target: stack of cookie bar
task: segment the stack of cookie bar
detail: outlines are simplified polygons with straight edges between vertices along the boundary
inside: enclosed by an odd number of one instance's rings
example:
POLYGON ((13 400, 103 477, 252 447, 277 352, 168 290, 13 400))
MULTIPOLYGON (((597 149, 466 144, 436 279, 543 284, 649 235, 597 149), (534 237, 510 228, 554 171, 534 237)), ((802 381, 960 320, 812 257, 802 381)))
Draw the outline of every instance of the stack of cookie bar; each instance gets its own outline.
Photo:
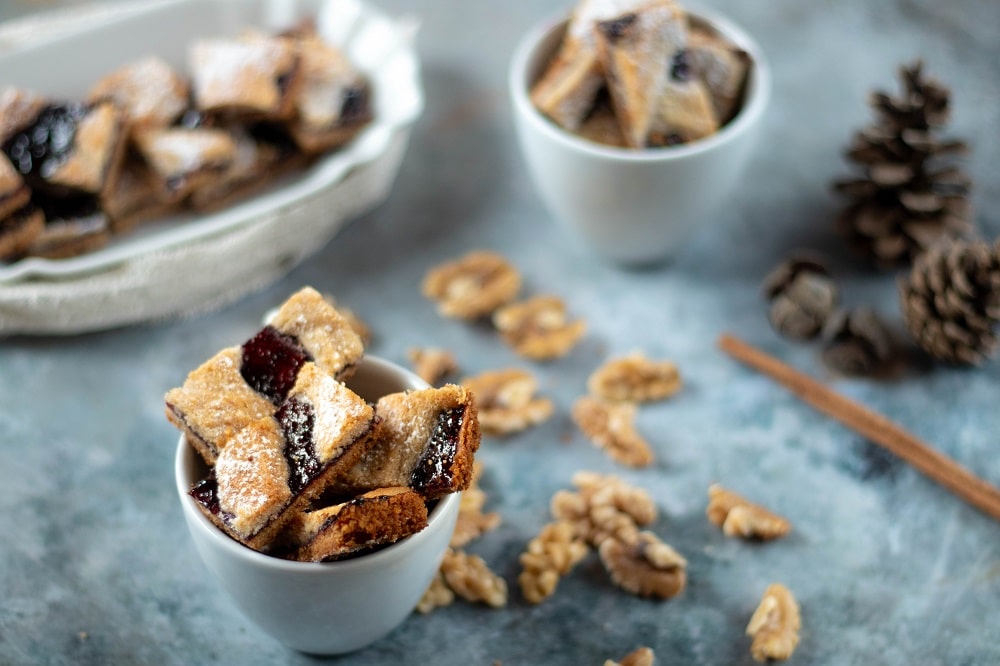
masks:
POLYGON ((536 107, 559 126, 595 142, 634 149, 682 144, 710 136, 738 113, 750 62, 749 56, 671 0, 582 0, 571 16, 559 49, 531 90, 531 98, 536 107))
POLYGON ((481 433, 471 392, 455 385, 389 394, 370 404, 343 383, 363 356, 363 344, 346 319, 314 289, 304 288, 286 301, 266 326, 244 344, 224 349, 189 374, 183 385, 166 393, 166 415, 205 461, 209 473, 189 491, 204 515, 230 537, 256 550, 296 560, 323 561, 357 554, 416 533, 427 525, 427 503, 469 487, 481 433))
POLYGON ((96 82, 84 100, 53 100, 26 89, 0 89, 0 260, 12 261, 25 256, 69 257, 103 246, 114 234, 123 234, 145 221, 184 209, 203 211, 219 208, 255 191, 268 181, 350 141, 372 118, 369 83, 342 52, 323 41, 308 24, 277 36, 253 31, 234 38, 203 39, 190 45, 188 56, 189 77, 154 55, 129 63, 96 82))

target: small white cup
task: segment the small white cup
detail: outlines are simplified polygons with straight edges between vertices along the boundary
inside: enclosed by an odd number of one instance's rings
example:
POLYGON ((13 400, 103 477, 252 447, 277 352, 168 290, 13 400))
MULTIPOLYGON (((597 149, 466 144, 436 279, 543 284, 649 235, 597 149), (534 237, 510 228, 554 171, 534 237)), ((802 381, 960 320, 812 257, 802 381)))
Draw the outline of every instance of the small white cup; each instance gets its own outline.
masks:
POLYGON ((711 221, 712 214, 724 203, 748 161, 770 94, 770 72, 760 47, 744 30, 714 12, 702 10, 688 13, 706 23, 750 55, 752 62, 742 107, 735 118, 710 137, 685 145, 637 150, 602 145, 586 140, 555 125, 537 110, 529 97, 530 89, 560 44, 567 21, 548 21, 530 31, 515 49, 509 68, 509 84, 518 139, 530 173, 544 203, 559 222, 586 241, 595 252, 616 264, 639 265, 659 263, 674 258, 691 231, 711 221))
MULTIPOLYGON (((176 485, 185 518, 196 549, 203 562, 240 610, 265 632, 290 648, 313 654, 339 654, 360 649, 389 633, 410 615, 435 574, 452 535, 458 514, 460 493, 444 496, 430 513, 426 529, 374 553, 339 562, 307 563, 290 561, 259 553, 231 539, 205 518, 187 491, 208 472, 202 461, 182 435, 177 448, 175 463, 176 485)), ((391 392, 428 387, 424 381, 403 367, 366 355, 347 385, 370 402, 391 392)))

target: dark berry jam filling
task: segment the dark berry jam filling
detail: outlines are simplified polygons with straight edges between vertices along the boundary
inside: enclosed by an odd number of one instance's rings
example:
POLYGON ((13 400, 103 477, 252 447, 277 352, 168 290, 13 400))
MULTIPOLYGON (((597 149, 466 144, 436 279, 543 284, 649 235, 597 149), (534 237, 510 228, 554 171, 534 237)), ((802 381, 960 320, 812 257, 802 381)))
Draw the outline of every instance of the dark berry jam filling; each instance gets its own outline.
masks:
POLYGON ((208 477, 197 483, 189 490, 189 495, 204 506, 214 515, 220 514, 220 506, 218 496, 218 485, 213 473, 208 476, 208 477))
POLYGON ((297 146, 284 127, 278 124, 267 122, 258 122, 248 127, 248 131, 251 137, 258 143, 267 145, 275 149, 280 156, 284 157, 296 153, 298 149, 297 146))
POLYGON ((283 401, 295 383, 299 370, 311 357, 295 338, 280 332, 270 326, 266 326, 257 335, 246 342, 242 348, 241 374, 249 385, 275 403, 283 401))
POLYGON ((293 397, 282 404, 275 416, 283 432, 286 441, 284 453, 289 469, 288 485, 293 494, 297 494, 321 472, 321 464, 316 456, 313 438, 315 415, 312 405, 305 401, 293 397))
POLYGON ((201 504, 213 515, 219 518, 224 522, 228 524, 234 518, 233 514, 221 510, 218 494, 218 485, 215 477, 214 472, 210 472, 208 477, 196 483, 188 492, 190 496, 201 504))
POLYGON ((72 149, 78 125, 89 109, 81 103, 68 103, 48 106, 42 109, 35 121, 31 126, 9 138, 3 145, 3 151, 17 169, 33 187, 37 187, 52 175, 67 159, 72 149))
POLYGON ((624 36, 630 27, 637 21, 638 17, 635 13, 630 13, 613 20, 601 22, 598 27, 608 40, 613 42, 618 40, 624 36))
POLYGON ((369 116, 369 96, 367 87, 359 86, 356 86, 346 89, 341 109, 340 118, 343 123, 348 124, 367 120, 369 116))
POLYGON ((89 194, 72 194, 65 196, 49 196, 35 191, 32 196, 32 203, 42 211, 48 224, 70 220, 74 220, 91 216, 99 212, 99 203, 97 197, 89 194))
POLYGON ((672 58, 671 65, 670 75, 673 80, 679 82, 685 82, 689 80, 691 76, 690 64, 687 55, 687 51, 682 49, 677 52, 672 58))
POLYGON ((453 480, 451 470, 458 447, 458 440, 463 421, 464 408, 458 407, 443 412, 439 415, 426 449, 423 455, 411 473, 410 487, 427 494, 434 494, 448 490, 453 480))

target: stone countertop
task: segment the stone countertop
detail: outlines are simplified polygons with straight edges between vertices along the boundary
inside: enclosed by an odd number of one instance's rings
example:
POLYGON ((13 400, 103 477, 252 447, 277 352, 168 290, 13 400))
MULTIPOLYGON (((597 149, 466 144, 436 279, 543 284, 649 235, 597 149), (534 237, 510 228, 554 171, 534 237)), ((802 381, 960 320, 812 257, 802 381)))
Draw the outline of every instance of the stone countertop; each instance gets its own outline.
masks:
MULTIPOLYGON (((481 451, 490 509, 501 512, 504 524, 469 547, 508 580, 511 603, 502 611, 461 603, 409 620, 369 649, 335 660, 341 664, 597 664, 648 644, 664 664, 751 664, 744 627, 766 584, 780 580, 795 592, 803 611, 802 641, 791 664, 1000 664, 1000 525, 898 461, 724 356, 713 346, 718 334, 730 330, 897 421, 995 484, 1000 484, 1000 361, 972 371, 916 363, 894 381, 837 378, 822 369, 817 346, 782 341, 768 328, 757 284, 791 248, 810 247, 825 252, 850 304, 873 304, 895 326, 900 326, 893 275, 870 272, 847 257, 831 228, 838 206, 827 184, 848 171, 840 155, 853 130, 870 120, 865 96, 874 87, 896 89, 895 66, 919 56, 954 92, 953 134, 969 139, 979 223, 989 238, 1000 233, 1000 3, 981 1, 712 2, 760 38, 774 72, 774 96, 753 164, 731 202, 670 267, 636 272, 605 266, 550 221, 529 181, 516 146, 505 86, 507 57, 529 24, 566 7, 566 3, 384 0, 387 9, 418 14, 427 102, 391 198, 278 283, 219 312, 185 320, 67 338, 19 338, 0 341, 0 664, 307 664, 315 659, 289 651, 255 629, 220 593, 193 551, 175 494, 172 473, 177 432, 163 419, 162 394, 213 352, 253 333, 263 312, 304 284, 314 285, 359 313, 377 334, 370 352, 405 364, 407 348, 421 345, 451 348, 466 374, 513 365, 534 370, 558 411, 546 424, 506 440, 485 439, 481 451), (579 468, 617 474, 655 494, 661 514, 652 528, 689 559, 689 587, 675 600, 651 603, 612 588, 596 559, 587 559, 539 606, 526 605, 517 590, 518 554, 548 518, 548 500, 579 468), (542 366, 518 359, 488 330, 439 317, 416 287, 428 267, 476 248, 498 249, 523 271, 526 292, 559 294, 590 331, 569 357, 542 366), (643 471, 620 468, 576 433, 567 414, 590 372, 602 358, 636 349, 677 360, 687 384, 676 399, 640 408, 638 425, 654 445, 658 463, 643 471), (716 480, 786 514, 795 530, 781 542, 757 546, 725 538, 705 520, 706 487, 716 480)), ((0 9, 6 19, 37 6, 23 1, 0 9)))

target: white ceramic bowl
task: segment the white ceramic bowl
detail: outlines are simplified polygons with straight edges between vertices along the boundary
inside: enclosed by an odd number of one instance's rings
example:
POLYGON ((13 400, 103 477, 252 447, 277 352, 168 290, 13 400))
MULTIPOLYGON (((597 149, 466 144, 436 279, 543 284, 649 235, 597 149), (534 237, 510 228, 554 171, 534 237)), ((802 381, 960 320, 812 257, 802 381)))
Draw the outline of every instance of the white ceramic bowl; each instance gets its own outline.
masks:
POLYGON ((566 20, 549 20, 531 30, 516 48, 510 64, 509 85, 518 139, 530 173, 542 199, 554 217, 601 256, 615 263, 633 265, 659 263, 673 258, 692 231, 709 222, 733 189, 749 158, 770 94, 770 73, 760 47, 744 30, 712 11, 702 10, 688 12, 749 53, 752 63, 742 107, 738 115, 711 137, 681 146, 640 150, 606 146, 586 140, 558 127, 535 108, 529 97, 530 88, 559 46, 566 27, 566 20))
MULTIPOLYGON (((389 633, 410 615, 435 574, 452 535, 458 513, 460 494, 450 494, 439 501, 429 516, 428 525, 423 531, 371 554, 339 562, 305 563, 288 561, 251 550, 227 536, 206 519, 186 491, 207 472, 203 462, 182 436, 178 445, 175 462, 176 485, 185 518, 196 549, 203 562, 237 607, 262 630, 290 648, 313 654, 338 654, 360 649, 389 633)), ((365 356, 348 386, 368 401, 400 390, 426 388, 427 384, 411 372, 378 358, 365 356)))

